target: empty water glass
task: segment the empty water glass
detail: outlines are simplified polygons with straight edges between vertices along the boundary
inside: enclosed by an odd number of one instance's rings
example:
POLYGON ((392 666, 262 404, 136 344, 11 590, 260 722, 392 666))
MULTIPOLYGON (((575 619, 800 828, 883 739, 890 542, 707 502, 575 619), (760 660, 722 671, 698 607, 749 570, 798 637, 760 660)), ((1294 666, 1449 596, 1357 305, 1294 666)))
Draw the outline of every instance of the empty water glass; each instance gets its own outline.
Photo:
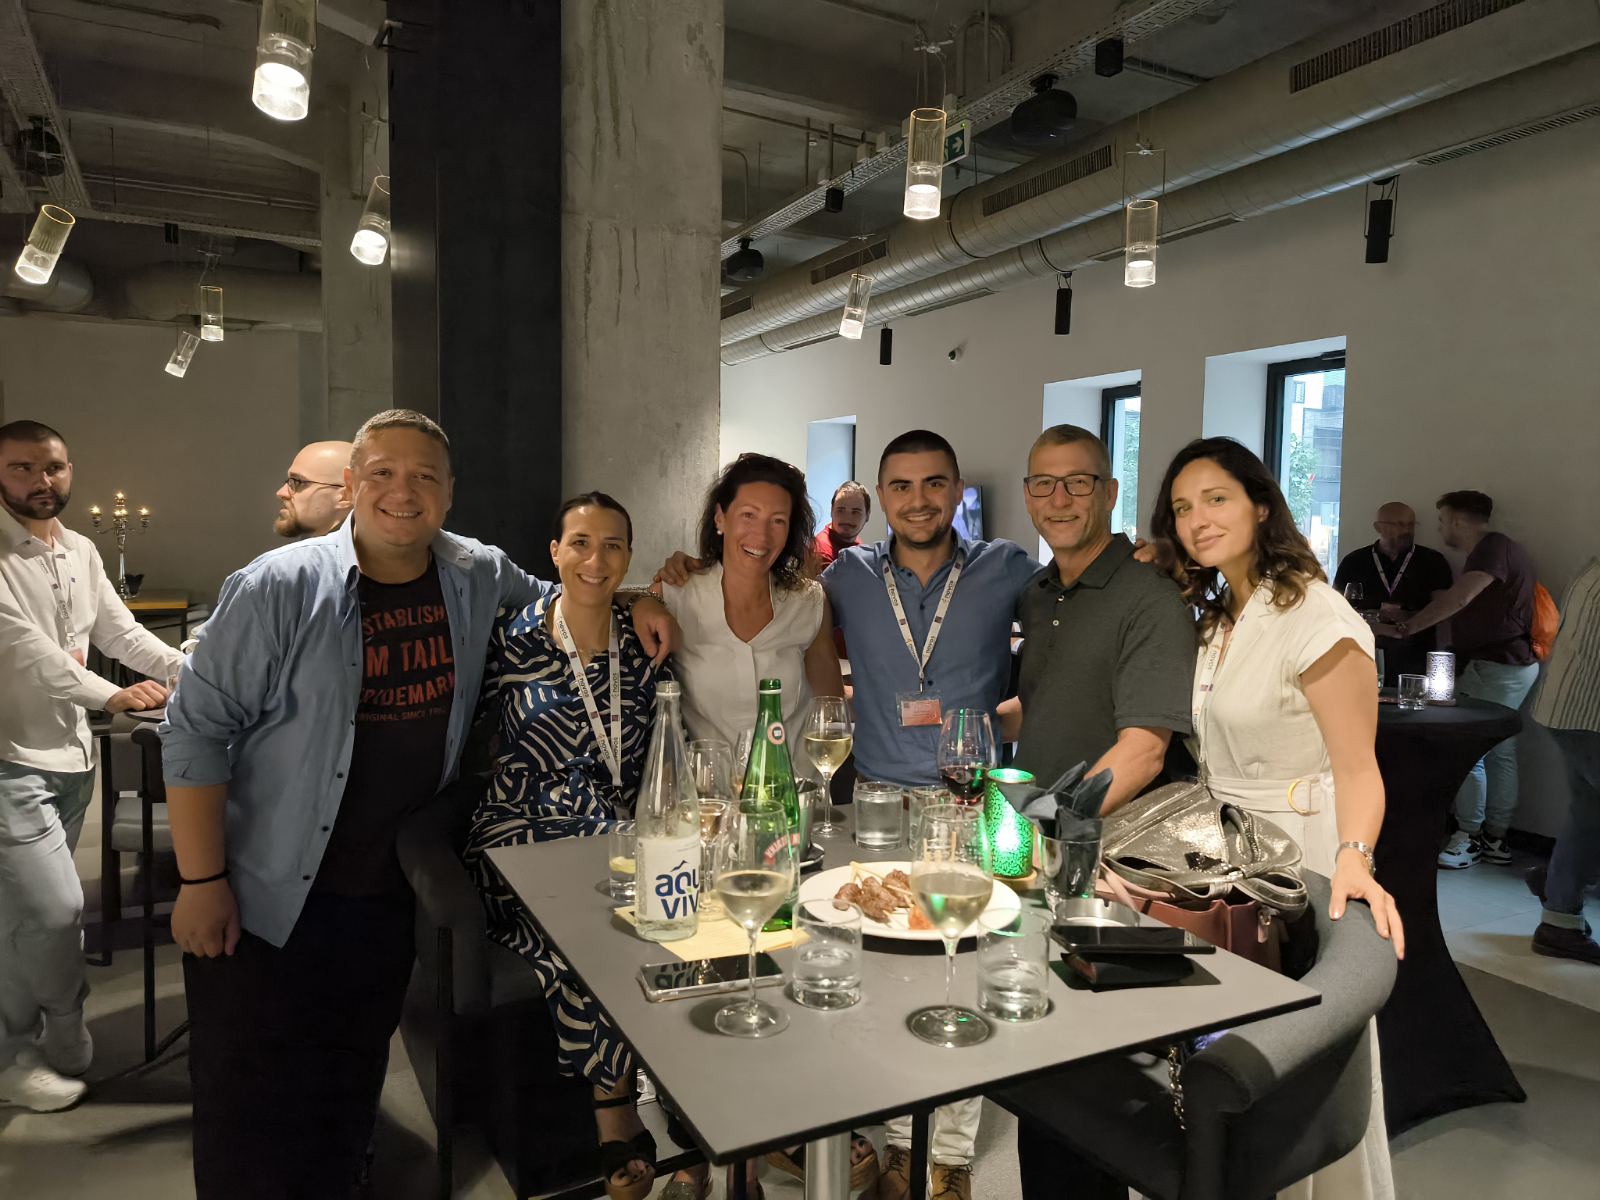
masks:
POLYGON ((715 890, 716 863, 721 843, 733 805, 729 800, 703 799, 698 802, 700 821, 701 866, 699 873, 700 890, 698 912, 702 920, 719 918, 725 914, 715 890))
POLYGON ((624 903, 632 903, 635 899, 636 866, 635 861, 635 825, 632 820, 615 822, 609 833, 609 875, 608 888, 611 899, 624 903))
POLYGON ((1064 838, 1051 837, 1039 832, 1035 838, 1035 863, 1043 879, 1047 900, 1053 910, 1058 910, 1061 901, 1093 897, 1101 856, 1100 824, 1098 820, 1084 821, 1084 825, 1092 825, 1092 831, 1081 831, 1064 838))
POLYGON ((1401 673, 1398 678, 1398 706, 1401 710, 1418 711, 1426 707, 1427 676, 1419 674, 1409 674, 1401 673))
POLYGON ((978 1005, 983 1012, 1006 1021, 1019 1022, 1039 1019, 1049 1011, 1048 982, 1050 976, 1046 918, 1036 910, 1024 909, 1019 911, 987 913, 980 917, 977 952, 978 1005))
POLYGON ((920 786, 909 789, 906 793, 906 835, 908 844, 915 840, 922 811, 925 807, 955 803, 950 794, 945 788, 938 786, 920 786))
POLYGON ((794 926, 799 936, 792 972, 791 995, 802 1006, 818 1009, 838 1009, 852 1006, 860 1000, 862 964, 862 914, 858 905, 845 901, 826 898, 803 901, 795 907, 794 926))
POLYGON ((865 849, 880 850, 894 849, 901 844, 904 809, 902 789, 896 784, 859 779, 853 790, 853 800, 855 812, 855 842, 865 849))

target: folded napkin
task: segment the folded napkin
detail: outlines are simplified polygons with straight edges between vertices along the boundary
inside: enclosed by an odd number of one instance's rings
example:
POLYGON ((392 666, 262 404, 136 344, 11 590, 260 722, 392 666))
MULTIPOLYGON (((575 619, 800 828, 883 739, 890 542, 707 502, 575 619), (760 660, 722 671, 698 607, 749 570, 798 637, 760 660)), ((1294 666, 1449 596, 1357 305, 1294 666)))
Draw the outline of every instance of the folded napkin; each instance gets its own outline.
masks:
MULTIPOLYGON (((661 944, 662 948, 683 961, 690 961, 747 954, 749 947, 748 935, 742 927, 726 916, 712 919, 702 919, 695 933, 689 937, 661 944)), ((758 952, 766 952, 787 948, 797 943, 798 934, 792 929, 760 933, 757 939, 758 952)), ((635 908, 630 905, 614 910, 616 915, 630 925, 636 925, 635 908)))

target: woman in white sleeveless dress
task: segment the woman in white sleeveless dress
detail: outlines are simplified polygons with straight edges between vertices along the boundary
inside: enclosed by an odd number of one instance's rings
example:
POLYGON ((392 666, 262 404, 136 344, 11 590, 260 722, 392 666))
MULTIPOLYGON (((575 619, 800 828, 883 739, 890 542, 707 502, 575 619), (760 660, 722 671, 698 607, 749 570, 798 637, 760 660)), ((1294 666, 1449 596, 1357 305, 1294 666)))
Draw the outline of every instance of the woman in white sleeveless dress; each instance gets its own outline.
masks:
MULTIPOLYGON (((1169 466, 1152 517, 1153 536, 1176 556, 1175 576, 1200 615, 1202 637, 1193 692, 1194 745, 1202 776, 1217 796, 1263 814, 1297 838, 1305 867, 1332 879, 1331 917, 1338 919, 1352 899, 1369 904, 1378 930, 1403 957, 1403 928, 1393 900, 1372 875, 1370 854, 1382 827, 1386 796, 1374 753, 1377 713, 1373 633, 1328 583, 1275 481, 1259 458, 1231 438, 1192 441, 1169 466)), ((1376 1028, 1371 1029, 1373 1100, 1369 1126, 1362 1144, 1341 1160, 1279 1194, 1281 1200, 1391 1200, 1394 1194, 1383 1111, 1376 1028)))

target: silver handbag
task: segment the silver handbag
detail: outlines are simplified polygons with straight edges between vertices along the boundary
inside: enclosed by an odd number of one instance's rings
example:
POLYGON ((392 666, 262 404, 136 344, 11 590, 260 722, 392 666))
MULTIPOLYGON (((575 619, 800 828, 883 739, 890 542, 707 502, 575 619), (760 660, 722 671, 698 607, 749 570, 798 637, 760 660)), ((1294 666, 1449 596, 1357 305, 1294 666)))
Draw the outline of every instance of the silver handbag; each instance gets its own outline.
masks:
POLYGON ((1237 892, 1290 920, 1304 913, 1307 905, 1306 889, 1299 872, 1301 853, 1299 846, 1280 826, 1245 808, 1217 799, 1204 783, 1174 783, 1138 797, 1103 818, 1102 856, 1106 867, 1132 886, 1164 895, 1177 903, 1209 904, 1237 892))

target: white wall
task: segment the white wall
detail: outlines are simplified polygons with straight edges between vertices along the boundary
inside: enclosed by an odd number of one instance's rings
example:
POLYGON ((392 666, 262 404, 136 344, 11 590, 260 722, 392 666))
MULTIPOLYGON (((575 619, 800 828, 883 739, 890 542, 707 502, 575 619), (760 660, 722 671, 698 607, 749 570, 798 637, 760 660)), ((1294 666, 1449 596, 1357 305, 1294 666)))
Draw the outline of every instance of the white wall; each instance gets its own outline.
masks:
MULTIPOLYGON (((152 509, 151 530, 128 537, 129 572, 144 573, 147 590, 189 590, 193 602, 212 601, 224 575, 280 542, 270 528, 279 506, 273 496, 301 439, 301 337, 291 332, 229 332, 223 345, 202 345, 184 379, 175 379, 161 370, 174 344, 170 328, 29 316, 0 319, 0 421, 31 417, 62 431, 75 467, 74 494, 63 520, 70 528, 90 534, 89 505, 107 508, 114 491, 126 491, 131 504, 152 509)), ((111 535, 97 539, 109 574, 115 574, 116 550, 111 535)))
MULTIPOLYGON (((1342 504, 1351 529, 1386 499, 1406 499, 1420 512, 1426 541, 1435 498, 1446 489, 1479 488, 1495 497, 1497 526, 1528 544, 1545 582, 1559 595, 1579 565, 1600 548, 1600 222, 1560 216, 1600 211, 1600 121, 1589 121, 1409 175, 1402 182, 1390 264, 1363 264, 1363 193, 1351 191, 1163 247, 1158 285, 1142 290, 1123 288, 1117 262, 1076 272, 1073 334, 1052 335, 1052 279, 897 324, 893 367, 877 366, 875 340, 835 341, 722 370, 722 456, 751 448, 803 462, 806 422, 844 410, 858 413, 859 459, 868 463, 888 438, 913 425, 934 428, 953 440, 969 480, 985 484, 992 532, 1035 546, 1018 483, 1027 446, 1040 427, 1047 383, 1137 369, 1143 384, 1140 512, 1147 514, 1169 458, 1203 429, 1207 357, 1344 335, 1348 356, 1342 504), (944 353, 959 344, 965 352, 955 364, 944 353), (1544 221, 1562 236, 1539 236, 1544 221)), ((1554 832, 1559 801, 1545 814, 1525 787, 1523 826, 1554 832)))

